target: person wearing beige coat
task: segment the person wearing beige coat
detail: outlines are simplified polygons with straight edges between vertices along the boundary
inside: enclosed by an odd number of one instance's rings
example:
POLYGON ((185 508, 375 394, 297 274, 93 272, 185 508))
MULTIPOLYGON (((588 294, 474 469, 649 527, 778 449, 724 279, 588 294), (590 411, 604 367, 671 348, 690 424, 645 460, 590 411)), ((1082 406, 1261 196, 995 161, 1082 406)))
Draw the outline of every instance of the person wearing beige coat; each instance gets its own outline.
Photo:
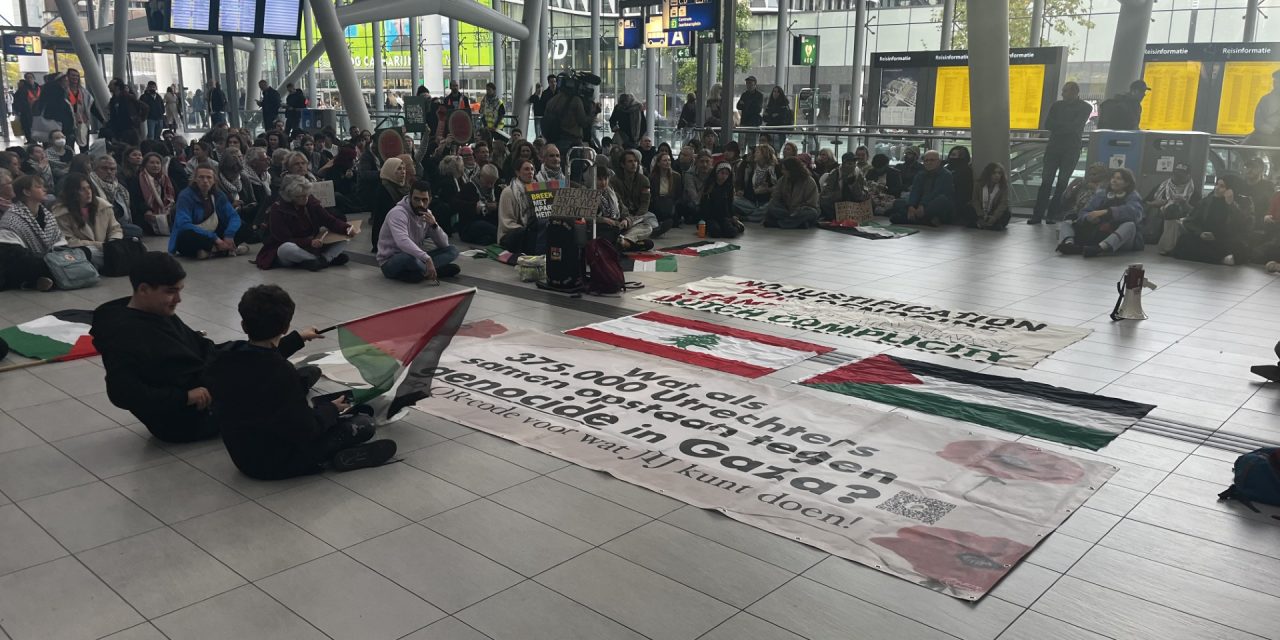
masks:
POLYGON ((52 213, 70 247, 82 247, 86 249, 94 266, 100 270, 104 267, 103 247, 106 242, 125 238, 123 228, 115 217, 112 205, 106 200, 95 194, 87 177, 73 173, 67 177, 52 213), (80 202, 85 202, 88 206, 81 206, 80 202))

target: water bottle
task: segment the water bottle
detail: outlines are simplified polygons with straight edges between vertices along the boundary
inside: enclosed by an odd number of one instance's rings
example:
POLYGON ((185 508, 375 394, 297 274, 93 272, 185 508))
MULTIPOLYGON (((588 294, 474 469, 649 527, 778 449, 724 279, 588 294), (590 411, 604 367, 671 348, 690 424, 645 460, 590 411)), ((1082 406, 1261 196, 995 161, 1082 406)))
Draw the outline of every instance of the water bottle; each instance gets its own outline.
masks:
POLYGON ((706 238, 706 224, 704 220, 699 220, 697 224, 697 238, 706 238))

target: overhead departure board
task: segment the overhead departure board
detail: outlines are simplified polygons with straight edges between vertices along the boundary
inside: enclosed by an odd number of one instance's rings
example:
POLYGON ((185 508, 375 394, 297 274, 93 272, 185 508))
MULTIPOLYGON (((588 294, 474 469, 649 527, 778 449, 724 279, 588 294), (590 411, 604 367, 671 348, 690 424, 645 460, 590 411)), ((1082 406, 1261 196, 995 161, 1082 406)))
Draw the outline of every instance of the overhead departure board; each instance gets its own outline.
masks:
POLYGON ((210 0, 172 0, 170 5, 169 26, 173 31, 204 32, 210 32, 210 0))
POLYGON ((1227 135, 1247 135, 1254 130, 1254 114, 1261 97, 1272 89, 1273 82, 1272 77, 1280 68, 1280 62, 1235 61, 1225 63, 1217 122, 1217 133, 1227 135))
POLYGON ((1150 89, 1144 102, 1140 126, 1144 130, 1185 131, 1193 129, 1202 66, 1200 62, 1187 61, 1183 62, 1152 62, 1145 65, 1143 78, 1150 89))
POLYGON ((253 0, 220 0, 219 5, 218 23, 220 31, 229 34, 241 34, 254 35, 257 17, 257 2, 253 0))
POLYGON ((301 0, 265 0, 263 7, 263 34, 268 37, 285 38, 298 38, 300 29, 301 0))
POLYGON ((1272 75, 1280 66, 1280 43, 1255 42, 1251 43, 1196 43, 1147 45, 1144 57, 1144 79, 1151 89, 1143 103, 1142 129, 1198 131, 1223 135, 1247 135, 1254 130, 1254 113, 1261 97, 1272 90, 1272 75))

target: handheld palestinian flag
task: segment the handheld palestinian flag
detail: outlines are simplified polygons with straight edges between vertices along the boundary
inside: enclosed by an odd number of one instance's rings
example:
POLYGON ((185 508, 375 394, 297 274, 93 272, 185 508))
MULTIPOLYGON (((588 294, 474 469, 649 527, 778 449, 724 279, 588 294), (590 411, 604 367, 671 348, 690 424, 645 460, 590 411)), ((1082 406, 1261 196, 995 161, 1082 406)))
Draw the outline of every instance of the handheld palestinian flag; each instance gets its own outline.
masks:
POLYGON ((393 309, 348 322, 336 327, 339 350, 307 356, 299 363, 319 366, 323 377, 354 391, 354 402, 367 404, 374 408, 378 422, 391 421, 403 409, 429 396, 432 375, 441 355, 460 327, 476 290, 470 289, 393 309))
POLYGON ((712 255, 731 251, 740 250, 739 246, 727 242, 711 241, 699 241, 691 243, 659 249, 662 252, 688 256, 699 257, 712 255))
POLYGON ((6 341, 13 352, 34 360, 65 361, 98 355, 89 334, 93 312, 86 310, 65 310, 46 315, 18 325, 0 330, 0 339, 6 341))
POLYGON ((678 270, 677 260, 674 256, 648 252, 623 253, 621 264, 624 272, 674 272, 678 270))
POLYGON ((570 330, 565 334, 750 378, 757 378, 818 355, 832 351, 832 347, 772 336, 651 311, 570 330))
POLYGON ((1019 379, 973 372, 945 366, 882 354, 849 364, 799 382, 805 386, 965 421, 1068 445, 1098 450, 1147 415, 1155 406, 1127 401, 1019 379))

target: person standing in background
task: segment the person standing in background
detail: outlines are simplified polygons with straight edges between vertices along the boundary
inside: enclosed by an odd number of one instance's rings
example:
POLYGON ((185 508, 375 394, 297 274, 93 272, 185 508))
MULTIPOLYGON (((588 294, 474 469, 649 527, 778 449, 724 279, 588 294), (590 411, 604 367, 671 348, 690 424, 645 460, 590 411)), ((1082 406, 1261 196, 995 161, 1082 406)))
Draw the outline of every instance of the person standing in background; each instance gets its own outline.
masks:
MULTIPOLYGON (((1254 120, 1254 130, 1244 140, 1244 145, 1272 147, 1280 147, 1280 69, 1272 74, 1272 88, 1270 92, 1262 96, 1255 109, 1254 120)), ((1270 161, 1270 173, 1273 177, 1280 174, 1280 149, 1273 149, 1267 153, 1270 161)))
MULTIPOLYGON (((764 97, 757 87, 757 79, 753 76, 748 76, 745 81, 747 88, 740 97, 736 105, 741 114, 741 126, 746 127, 759 127, 762 123, 762 111, 764 104, 764 97)), ((747 145, 754 146, 758 134, 746 134, 747 145)))
POLYGON ((1063 195, 1079 160, 1080 153, 1083 147, 1082 138, 1084 127, 1092 112, 1092 107, 1079 97, 1080 90, 1077 82, 1066 82, 1061 89, 1062 98, 1051 105, 1045 119, 1043 128, 1049 131, 1049 140, 1043 155, 1041 183, 1032 216, 1026 224, 1036 225, 1045 220, 1055 224, 1059 219, 1063 195))
POLYGON ((259 86, 261 93, 261 99, 257 100, 257 104, 261 107, 262 113, 262 122, 264 130, 268 131, 273 128, 279 113, 282 102, 281 97, 278 91, 268 83, 266 79, 259 80, 259 86))

